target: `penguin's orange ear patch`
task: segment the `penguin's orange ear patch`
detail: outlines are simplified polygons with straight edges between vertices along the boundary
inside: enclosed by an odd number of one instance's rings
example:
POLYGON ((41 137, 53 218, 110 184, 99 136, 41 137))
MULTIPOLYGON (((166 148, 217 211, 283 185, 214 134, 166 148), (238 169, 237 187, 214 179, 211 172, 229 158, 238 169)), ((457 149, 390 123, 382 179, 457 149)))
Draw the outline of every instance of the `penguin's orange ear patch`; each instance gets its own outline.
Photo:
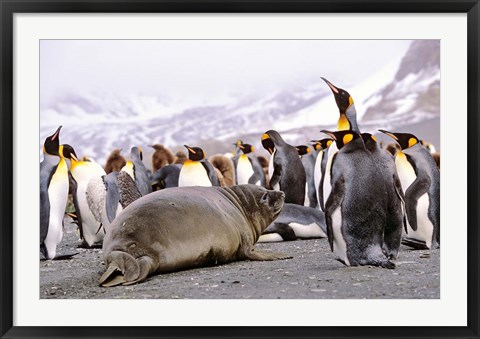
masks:
POLYGON ((417 139, 415 138, 410 138, 408 142, 408 147, 410 147, 416 144, 417 143, 417 139))
POLYGON ((328 140, 327 143, 327 147, 331 147, 330 146, 333 142, 333 140, 328 140))
POLYGON ((343 138, 343 144, 345 145, 349 143, 353 138, 353 134, 349 133, 347 134, 345 134, 343 138))

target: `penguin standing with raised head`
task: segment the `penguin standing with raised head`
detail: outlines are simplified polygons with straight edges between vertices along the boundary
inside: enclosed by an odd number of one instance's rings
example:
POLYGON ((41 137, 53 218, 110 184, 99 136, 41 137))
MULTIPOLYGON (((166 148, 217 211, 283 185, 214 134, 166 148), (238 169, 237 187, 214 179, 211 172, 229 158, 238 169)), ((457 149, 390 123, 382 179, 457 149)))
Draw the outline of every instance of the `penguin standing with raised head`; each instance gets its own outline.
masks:
POLYGON ((184 145, 188 151, 188 159, 184 163, 180 171, 178 185, 179 187, 188 186, 220 186, 220 183, 214 167, 206 158, 204 151, 199 147, 192 147, 184 145))
POLYGON ((402 230, 406 228, 405 211, 405 198, 399 177, 396 168, 393 156, 387 151, 378 146, 376 137, 369 133, 362 133, 361 136, 364 142, 366 149, 371 153, 378 171, 386 183, 387 196, 388 200, 386 225, 385 225, 383 249, 388 258, 396 259, 401 244, 402 230))
POLYGON ((143 163, 143 153, 141 148, 136 146, 131 148, 130 157, 130 161, 127 161, 126 165, 121 170, 128 173, 134 180, 142 196, 152 192, 152 189, 150 175, 147 169, 143 163))
POLYGON ((400 145, 401 149, 395 156, 395 163, 400 180, 405 196, 405 201, 408 226, 408 230, 402 242, 406 245, 420 249, 429 248, 438 248, 440 245, 440 172, 431 154, 421 144, 415 135, 408 133, 395 133, 382 130, 379 131, 391 137, 400 145))
MULTIPOLYGON (((357 116, 354 101, 351 95, 345 90, 335 86, 326 79, 322 77, 322 78, 330 88, 334 96, 335 101, 339 111, 339 117, 337 125, 337 130, 341 131, 344 130, 351 130, 359 134, 360 132, 357 122, 357 116)), ((334 155, 338 150, 336 143, 333 143, 328 150, 328 158, 324 177, 323 178, 324 183, 323 186, 323 202, 327 200, 331 190, 330 176, 331 170, 331 161, 334 155)))
POLYGON ((382 249, 383 239, 383 234, 387 216, 387 194, 384 179, 379 173, 375 164, 375 160, 366 148, 360 135, 352 130, 335 131, 322 131, 332 137, 335 141, 339 150, 333 157, 331 173, 332 190, 326 202, 325 211, 328 238, 331 249, 337 256, 339 260, 348 266, 365 265, 381 266, 387 268, 394 268, 395 264, 389 261, 382 249))
POLYGON ((317 195, 317 190, 315 189, 314 174, 314 169, 316 160, 317 152, 312 150, 309 146, 305 145, 297 145, 296 148, 301 160, 305 170, 306 176, 305 200, 304 205, 312 208, 316 208, 318 204, 317 195))
POLYGON ((314 166, 314 186, 316 190, 318 202, 318 207, 323 211, 325 210, 323 190, 324 178, 327 163, 328 159, 328 149, 334 141, 330 138, 326 138, 319 140, 312 140, 314 149, 317 153, 314 166))
POLYGON ((44 158, 40 165, 40 249, 45 258, 49 260, 54 259, 56 255, 56 248, 63 236, 63 220, 68 197, 69 186, 68 171, 68 167, 62 152, 63 150, 59 143, 59 136, 62 126, 59 126, 55 133, 47 137, 44 142, 43 149, 44 158))
POLYGON ((279 190, 285 192, 285 203, 291 203, 304 205, 305 197, 306 173, 295 147, 286 143, 277 131, 273 130, 269 130, 262 135, 261 139, 262 145, 271 155, 269 165, 270 189, 279 190))

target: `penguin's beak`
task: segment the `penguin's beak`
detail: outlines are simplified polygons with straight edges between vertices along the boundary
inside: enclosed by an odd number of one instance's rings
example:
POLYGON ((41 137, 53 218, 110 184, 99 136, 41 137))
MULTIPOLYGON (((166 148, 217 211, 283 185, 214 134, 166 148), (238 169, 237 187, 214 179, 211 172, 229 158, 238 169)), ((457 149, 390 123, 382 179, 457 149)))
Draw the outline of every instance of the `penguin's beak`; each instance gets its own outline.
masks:
POLYGON ((241 144, 238 144, 238 147, 243 150, 244 149, 246 148, 241 144))
POLYGON ((322 77, 320 78, 325 81, 332 91, 333 93, 337 94, 339 93, 339 89, 336 87, 326 79, 322 77))
POLYGON ((333 132, 332 131, 324 130, 319 131, 328 135, 334 139, 334 140, 338 140, 337 139, 333 132))
POLYGON ((378 131, 383 133, 391 137, 395 140, 398 141, 398 137, 397 137, 391 132, 385 131, 387 130, 379 129, 378 131))
POLYGON ((76 162, 78 162, 79 161, 76 155, 71 153, 70 152, 71 158, 71 159, 75 161, 76 162))
POLYGON ((184 145, 184 147, 186 147, 190 153, 195 154, 196 154, 195 150, 194 150, 190 147, 188 145, 184 145))
POLYGON ((58 136, 62 127, 62 125, 61 125, 57 128, 56 132, 52 135, 51 140, 52 141, 54 141, 58 136))

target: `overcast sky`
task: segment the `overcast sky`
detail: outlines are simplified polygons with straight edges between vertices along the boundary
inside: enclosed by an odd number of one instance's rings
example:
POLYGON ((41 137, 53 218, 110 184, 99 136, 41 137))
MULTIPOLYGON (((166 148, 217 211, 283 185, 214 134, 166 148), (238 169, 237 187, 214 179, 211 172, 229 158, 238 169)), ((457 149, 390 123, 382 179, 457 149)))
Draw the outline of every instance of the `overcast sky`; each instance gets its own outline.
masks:
POLYGON ((260 93, 310 83, 323 76, 342 86, 353 86, 373 74, 384 65, 403 56, 411 41, 407 40, 262 40, 170 40, 42 40, 40 53, 41 79, 41 108, 51 106, 59 98, 69 93, 90 94, 113 93, 121 95, 153 95, 194 102, 206 102, 234 94, 260 93))

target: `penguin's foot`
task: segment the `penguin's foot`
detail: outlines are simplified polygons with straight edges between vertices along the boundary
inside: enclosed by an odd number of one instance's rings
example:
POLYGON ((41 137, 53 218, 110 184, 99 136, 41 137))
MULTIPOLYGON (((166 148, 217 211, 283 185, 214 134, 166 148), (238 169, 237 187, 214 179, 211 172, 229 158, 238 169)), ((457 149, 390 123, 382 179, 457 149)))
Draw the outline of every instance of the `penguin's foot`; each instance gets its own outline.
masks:
POLYGON ((58 255, 52 260, 66 260, 70 259, 76 255, 80 253, 78 252, 74 253, 58 255))
POLYGON ((422 250, 429 249, 424 241, 421 241, 416 239, 405 237, 403 238, 402 239, 402 244, 413 248, 417 250, 422 250))

